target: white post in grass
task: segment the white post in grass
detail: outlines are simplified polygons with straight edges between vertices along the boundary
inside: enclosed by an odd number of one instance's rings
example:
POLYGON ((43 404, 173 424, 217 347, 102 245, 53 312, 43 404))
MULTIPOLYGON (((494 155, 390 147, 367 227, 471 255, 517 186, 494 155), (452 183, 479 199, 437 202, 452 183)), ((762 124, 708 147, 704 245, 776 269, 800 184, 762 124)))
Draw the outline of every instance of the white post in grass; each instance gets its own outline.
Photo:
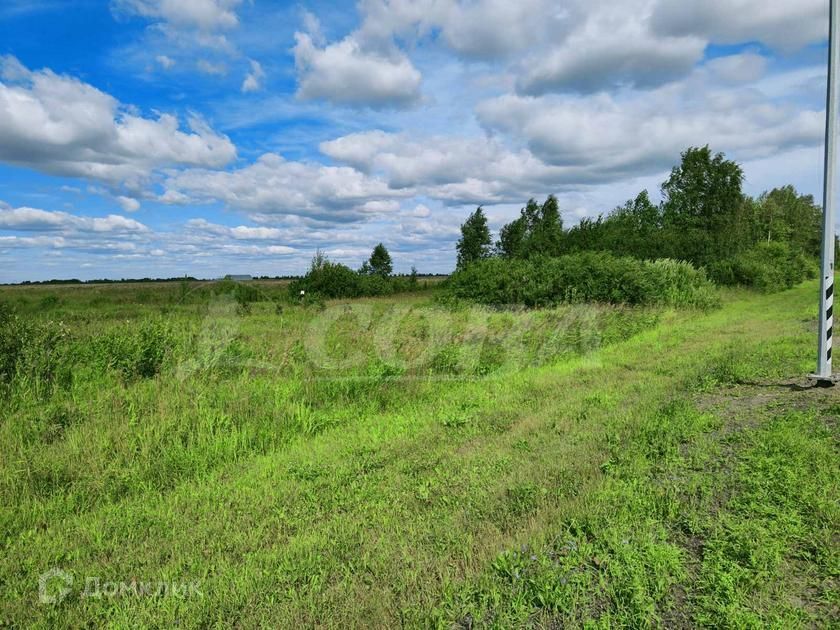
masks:
POLYGON ((818 353, 817 371, 814 376, 819 383, 832 383, 832 339, 834 284, 834 265, 836 190, 837 107, 840 100, 840 87, 837 76, 840 66, 840 0, 830 0, 829 39, 828 82, 827 95, 824 181, 823 214, 823 235, 820 298, 818 353))

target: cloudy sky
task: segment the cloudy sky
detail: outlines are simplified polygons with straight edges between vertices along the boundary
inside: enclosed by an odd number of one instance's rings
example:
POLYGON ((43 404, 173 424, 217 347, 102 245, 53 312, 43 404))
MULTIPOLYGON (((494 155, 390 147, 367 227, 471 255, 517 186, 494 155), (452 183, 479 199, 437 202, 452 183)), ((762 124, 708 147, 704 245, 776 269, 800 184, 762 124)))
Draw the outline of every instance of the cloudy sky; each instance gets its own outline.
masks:
POLYGON ((379 240, 391 249, 397 271, 449 272, 460 223, 477 204, 485 205, 494 230, 513 217, 528 198, 557 194, 567 225, 607 211, 646 188, 657 198, 660 184, 685 147, 707 144, 744 164, 749 194, 789 183, 820 198, 828 0, 361 0, 357 3, 320 0, 3 0, 0 4, 0 282, 57 278, 215 276, 227 273, 278 275, 302 272, 316 248, 356 268, 379 240))

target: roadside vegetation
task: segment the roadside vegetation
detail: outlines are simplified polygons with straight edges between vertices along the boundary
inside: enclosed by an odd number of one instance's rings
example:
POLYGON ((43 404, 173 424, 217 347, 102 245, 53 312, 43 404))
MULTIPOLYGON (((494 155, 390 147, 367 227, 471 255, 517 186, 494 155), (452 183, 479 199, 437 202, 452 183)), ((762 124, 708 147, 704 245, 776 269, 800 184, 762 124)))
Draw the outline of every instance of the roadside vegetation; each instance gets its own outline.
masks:
POLYGON ((788 288, 817 275, 817 260, 820 254, 821 210, 810 196, 800 195, 789 185, 752 199, 742 192, 743 173, 739 165, 705 147, 688 149, 661 188, 663 202, 653 205, 647 190, 606 216, 587 218, 565 231, 557 199, 551 196, 542 204, 530 199, 518 218, 501 228, 495 245, 482 208, 478 208, 463 224, 453 285, 456 294, 492 304, 501 300, 534 304, 584 299, 634 303, 668 303, 676 306, 708 303, 705 276, 723 286, 744 286, 770 292, 788 288), (552 286, 545 285, 544 276, 553 276, 552 286), (645 283, 656 288, 640 289, 645 283), (527 285, 541 285, 536 291, 527 285))
POLYGON ((709 308, 717 305, 719 300, 715 287, 702 270, 698 270, 688 263, 667 259, 647 261, 626 257, 617 257, 607 253, 586 252, 554 258, 531 257, 527 259, 507 260, 495 257, 475 262, 452 276, 449 282, 449 289, 452 295, 458 298, 499 305, 518 304, 535 307, 564 303, 590 302, 637 305, 655 305, 688 308, 709 308))
POLYGON ((795 378, 811 368, 814 282, 773 296, 727 290, 717 311, 579 304, 533 310, 499 309, 438 302, 431 294, 275 307, 288 288, 266 286, 245 312, 221 282, 185 291, 171 283, 146 304, 147 287, 4 288, 4 368, 0 432, 2 622, 16 626, 115 625, 329 625, 505 627, 525 625, 829 625, 838 618, 837 397, 829 390, 795 392, 795 378), (200 595, 188 597, 82 597, 86 577, 107 581, 198 581, 200 595), (74 591, 58 605, 38 604, 38 575, 55 566, 75 576, 74 591))
POLYGON ((690 149, 664 185, 664 203, 651 205, 646 192, 608 216, 564 230, 556 198, 530 202, 494 241, 481 207, 464 222, 454 275, 442 282, 394 274, 390 252, 380 243, 357 271, 317 253, 305 277, 286 280, 0 287, 0 625, 14 627, 493 627, 831 627, 840 622, 840 437, 838 389, 811 389, 803 377, 812 368, 817 287, 814 201, 786 187, 752 200, 742 195, 740 167, 707 149, 690 149), (149 594, 142 584, 192 584, 193 587, 149 594), (38 579, 54 569, 52 591, 38 579), (60 597, 44 603, 44 589, 60 597))
MULTIPOLYGON (((557 198, 550 196, 541 204, 531 198, 516 219, 502 227, 495 242, 481 206, 464 221, 456 248, 456 270, 448 284, 450 297, 484 304, 537 306, 584 301, 711 308, 716 300, 711 282, 721 286, 743 286, 766 292, 783 290, 817 276, 822 212, 811 196, 798 194, 792 186, 779 187, 754 199, 742 193, 743 173, 739 165, 706 147, 688 149, 661 187, 662 201, 656 206, 645 191, 607 215, 583 220, 566 230, 557 198)), ((317 253, 306 274, 289 285, 291 299, 310 294, 310 300, 390 295, 419 289, 415 269, 407 276, 394 276, 392 258, 381 242, 357 271, 317 253)))

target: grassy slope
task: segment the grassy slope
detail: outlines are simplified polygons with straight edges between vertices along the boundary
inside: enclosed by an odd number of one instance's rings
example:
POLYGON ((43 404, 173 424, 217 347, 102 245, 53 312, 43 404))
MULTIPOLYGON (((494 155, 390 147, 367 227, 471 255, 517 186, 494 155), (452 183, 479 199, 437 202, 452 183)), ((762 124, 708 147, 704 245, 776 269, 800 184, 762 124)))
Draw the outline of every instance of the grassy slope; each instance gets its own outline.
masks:
MULTIPOLYGON (((314 435, 295 437, 238 460, 186 474, 173 486, 130 487, 87 506, 71 505, 64 515, 47 502, 43 522, 26 520, 6 536, 0 567, 3 598, 0 620, 17 624, 212 625, 415 625, 559 623, 705 625, 823 624, 838 619, 838 395, 766 387, 760 404, 732 408, 728 401, 758 396, 741 384, 803 374, 811 367, 814 284, 773 296, 733 295, 722 310, 706 315, 681 313, 627 342, 549 367, 528 369, 502 380, 433 383, 364 407, 363 413, 314 435), (67 599, 58 606, 37 605, 37 575, 54 566, 103 580, 201 580, 202 597, 67 599)), ((131 431, 155 431, 154 418, 164 419, 179 399, 158 399, 153 385, 146 385, 145 402, 154 409, 139 422, 128 404, 122 439, 131 440, 131 431)), ((209 449, 223 449, 235 414, 249 414, 247 396, 228 418, 196 421, 209 449)), ((162 475, 178 469, 165 448, 159 453, 162 475)), ((270 379, 257 380, 249 396, 271 395, 270 379)), ((95 471, 108 466, 95 450, 89 464, 95 471)))

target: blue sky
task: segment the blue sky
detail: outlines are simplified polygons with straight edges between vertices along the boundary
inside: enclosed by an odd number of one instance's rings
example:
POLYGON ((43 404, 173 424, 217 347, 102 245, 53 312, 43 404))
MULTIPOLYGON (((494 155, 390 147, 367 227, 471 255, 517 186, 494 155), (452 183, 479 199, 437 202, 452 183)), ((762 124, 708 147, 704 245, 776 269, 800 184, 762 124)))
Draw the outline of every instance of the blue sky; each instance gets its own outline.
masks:
POLYGON ((356 268, 380 240, 391 249, 397 271, 451 271, 459 224, 479 203, 486 208, 494 231, 512 218, 528 198, 557 194, 567 224, 606 212, 647 187, 653 196, 684 148, 707 143, 742 163, 751 195, 787 183, 820 199, 828 0, 708 0, 692 3, 675 0, 519 0, 362 0, 358 3, 318 1, 222 0, 5 0, 0 7, 0 282, 57 278, 216 276, 228 273, 279 275, 302 272, 316 248, 356 268))

